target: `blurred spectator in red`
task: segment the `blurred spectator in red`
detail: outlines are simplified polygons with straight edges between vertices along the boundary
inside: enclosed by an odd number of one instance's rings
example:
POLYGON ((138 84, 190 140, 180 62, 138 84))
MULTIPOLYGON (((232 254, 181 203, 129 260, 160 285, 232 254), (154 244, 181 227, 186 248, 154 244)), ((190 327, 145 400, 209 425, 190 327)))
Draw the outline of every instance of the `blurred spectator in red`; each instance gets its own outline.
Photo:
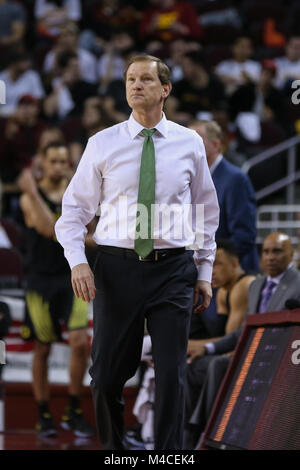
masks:
POLYGON ((84 101, 89 97, 97 95, 97 86, 82 80, 79 64, 79 60, 77 54, 70 52, 63 52, 58 58, 58 66, 61 71, 61 76, 56 78, 52 84, 52 90, 45 100, 44 103, 44 112, 48 119, 49 118, 62 120, 68 116, 79 116, 82 112, 84 101))
POLYGON ((46 39, 51 41, 55 40, 59 33, 62 26, 71 21, 78 22, 81 20, 81 4, 80 0, 35 0, 34 15, 37 22, 37 27, 36 27, 38 35, 46 39))
POLYGON ((73 52, 78 55, 81 78, 86 81, 92 83, 96 83, 98 78, 97 73, 97 59, 92 53, 78 46, 79 30, 77 26, 73 23, 68 23, 61 28, 59 35, 54 46, 47 54, 44 61, 43 69, 44 73, 49 74, 53 77, 57 76, 60 72, 58 68, 57 59, 62 52, 73 52))
POLYGON ((0 0, 0 48, 6 48, 11 46, 23 40, 26 29, 26 14, 23 6, 19 2, 13 1, 4 0, 0 0))
POLYGON ((5 83, 6 103, 0 106, 0 116, 9 116, 13 114, 20 99, 23 95, 28 94, 40 99, 45 95, 43 87, 39 74, 31 68, 31 61, 27 53, 11 51, 8 58, 8 67, 0 73, 0 79, 5 83))
POLYGON ((188 2, 172 0, 150 0, 151 6, 144 11, 140 25, 140 38, 146 40, 155 39, 164 42, 169 42, 181 37, 199 39, 202 35, 202 29, 197 17, 197 13, 193 6, 188 2))
POLYGON ((31 165, 32 158, 37 150, 40 136, 45 127, 45 123, 39 118, 40 110, 40 104, 38 99, 32 95, 27 94, 23 96, 19 101, 18 105, 13 115, 6 119, 1 119, 0 124, 2 139, 2 143, 0 147, 0 170, 3 183, 14 183, 20 171, 24 168, 31 165))
POLYGON ((185 54, 182 61, 182 67, 184 75, 183 79, 175 83, 171 95, 166 102, 166 113, 168 118, 185 125, 194 117, 201 118, 199 113, 208 112, 212 113, 216 110, 221 109, 225 104, 225 96, 224 87, 221 81, 213 74, 208 71, 204 65, 202 54, 196 51, 192 51, 185 54))
POLYGON ((291 91, 291 82, 296 79, 300 79, 300 37, 299 33, 294 35, 290 36, 286 48, 286 52, 285 56, 278 58, 274 58, 277 68, 277 72, 276 85, 278 88, 282 88, 286 87, 289 95, 291 91))
POLYGON ((251 81, 257 82, 259 77, 261 67, 258 62, 251 60, 253 53, 253 44, 251 38, 244 36, 240 36, 235 41, 232 48, 232 52, 233 56, 232 59, 222 61, 216 66, 215 71, 226 87, 226 94, 229 95, 233 93, 237 88, 239 86, 251 81))

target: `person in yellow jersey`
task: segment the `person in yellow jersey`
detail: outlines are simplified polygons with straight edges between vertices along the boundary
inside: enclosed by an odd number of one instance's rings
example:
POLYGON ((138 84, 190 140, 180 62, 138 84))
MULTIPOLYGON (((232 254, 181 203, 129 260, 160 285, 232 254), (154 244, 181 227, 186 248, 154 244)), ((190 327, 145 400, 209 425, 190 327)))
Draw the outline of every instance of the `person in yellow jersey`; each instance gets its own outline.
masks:
POLYGON ((89 351, 87 331, 88 319, 88 304, 74 296, 70 279, 70 269, 65 259, 62 247, 57 241, 54 230, 54 225, 61 212, 62 198, 68 183, 68 176, 70 172, 70 164, 68 148, 61 142, 52 142, 46 146, 42 157, 43 177, 37 184, 30 169, 24 169, 19 178, 19 184, 23 192, 20 199, 20 203, 27 229, 27 251, 26 302, 28 317, 28 324, 35 340, 33 363, 33 390, 38 409, 37 433, 41 436, 54 436, 58 433, 50 411, 49 403, 50 399, 47 362, 52 343, 62 339, 62 323, 68 332, 68 339, 71 350, 70 365, 69 403, 62 419, 61 426, 65 429, 71 429, 77 437, 89 437, 95 432, 83 416, 80 404, 80 397, 84 375, 86 371, 89 351))

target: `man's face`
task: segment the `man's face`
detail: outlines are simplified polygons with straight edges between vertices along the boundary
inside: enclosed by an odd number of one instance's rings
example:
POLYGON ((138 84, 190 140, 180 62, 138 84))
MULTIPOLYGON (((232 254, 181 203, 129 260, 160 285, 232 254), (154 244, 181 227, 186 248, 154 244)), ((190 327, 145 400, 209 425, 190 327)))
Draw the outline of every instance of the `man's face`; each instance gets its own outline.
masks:
POLYGON ((242 38, 234 45, 233 49, 233 53, 234 57, 238 60, 248 60, 251 56, 253 52, 252 44, 249 38, 242 38))
POLYGON ((19 61, 14 64, 13 66, 15 73, 19 76, 26 72, 29 68, 30 68, 31 64, 29 60, 24 59, 24 60, 19 61))
POLYGON ((187 80, 190 80, 194 79, 195 75, 197 72, 198 68, 196 64, 191 60, 191 58, 184 56, 182 59, 182 68, 184 76, 187 80))
POLYGON ((168 95, 171 89, 171 84, 163 85, 160 81, 157 71, 157 62, 144 61, 146 62, 136 62, 131 64, 127 70, 126 83, 126 98, 129 105, 133 110, 139 111, 152 109, 156 107, 161 108, 164 100, 168 95))
POLYGON ((62 146, 57 148, 53 147, 48 149, 46 154, 43 159, 43 164, 44 176, 51 180, 54 183, 59 183, 62 179, 66 177, 68 172, 69 166, 69 157, 67 148, 62 146))
POLYGON ((300 37, 293 37, 295 38, 291 38, 286 48, 286 54, 290 61, 298 61, 300 58, 300 37))
POLYGON ((76 32, 71 31, 67 29, 63 29, 58 39, 58 44, 64 48, 70 49, 76 46, 78 38, 78 36, 76 32))
POLYGON ((213 267, 212 282, 212 286, 215 288, 225 287, 231 284, 234 278, 235 274, 235 270, 237 263, 237 258, 231 257, 224 249, 220 248, 216 250, 216 255, 213 267))
POLYGON ((19 122, 26 126, 30 126, 36 122, 39 112, 39 107, 38 103, 24 103, 19 105, 17 109, 17 116, 19 120, 19 122))
POLYGON ((282 235, 278 234, 272 234, 266 238, 263 244, 262 253, 262 263, 265 273, 272 277, 276 277, 285 271, 291 262, 293 258, 293 250, 291 245, 288 239, 282 235))
POLYGON ((260 75, 259 81, 261 85, 271 85, 273 81, 274 77, 272 70, 266 68, 262 68, 260 75))

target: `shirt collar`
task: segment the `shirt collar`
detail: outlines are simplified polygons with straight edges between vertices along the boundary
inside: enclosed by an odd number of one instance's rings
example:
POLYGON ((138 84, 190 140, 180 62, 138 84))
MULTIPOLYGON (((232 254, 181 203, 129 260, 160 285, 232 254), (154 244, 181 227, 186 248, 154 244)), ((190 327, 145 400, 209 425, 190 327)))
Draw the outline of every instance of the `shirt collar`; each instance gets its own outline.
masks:
MULTIPOLYGON (((131 114, 128 121, 128 127, 131 138, 133 139, 145 128, 141 124, 136 121, 133 116, 133 112, 131 114)), ((168 129, 168 123, 165 115, 163 112, 162 118, 159 123, 154 126, 157 131, 164 137, 167 137, 168 129)))
POLYGON ((223 158, 222 154, 219 154, 216 160, 211 164, 209 168, 211 175, 212 175, 223 158))
POLYGON ((293 263, 290 263, 290 264, 286 270, 282 273, 275 277, 270 277, 268 274, 267 278, 267 282, 270 281, 271 281, 278 285, 280 281, 287 271, 287 270, 293 266, 293 263))

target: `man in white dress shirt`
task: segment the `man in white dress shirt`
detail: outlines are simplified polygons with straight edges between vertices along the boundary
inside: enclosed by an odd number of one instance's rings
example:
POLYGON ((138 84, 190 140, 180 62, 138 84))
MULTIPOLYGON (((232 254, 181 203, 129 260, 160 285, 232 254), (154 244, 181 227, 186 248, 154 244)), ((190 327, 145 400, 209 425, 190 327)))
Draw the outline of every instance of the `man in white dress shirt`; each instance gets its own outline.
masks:
POLYGON ((140 362, 145 318, 152 343, 155 369, 157 397, 155 408, 155 449, 182 449, 184 409, 184 390, 186 367, 186 352, 192 307, 202 298, 194 311, 201 312, 208 306, 211 298, 211 277, 215 251, 214 235, 218 225, 219 210, 216 194, 208 168, 202 139, 193 131, 167 120, 163 112, 163 105, 171 90, 169 67, 153 56, 136 56, 130 62, 125 74, 127 100, 133 111, 129 120, 104 130, 90 138, 75 174, 64 195, 62 215, 56 225, 57 238, 63 246, 72 271, 72 283, 75 294, 85 300, 94 299, 94 334, 92 352, 91 382, 97 423, 103 450, 124 449, 124 432, 122 390, 127 380, 134 375, 140 362), (93 238, 99 246, 98 257, 92 272, 83 250, 86 227, 97 211, 99 204, 102 212, 93 238), (160 221, 169 214, 169 225, 160 221), (186 218, 185 207, 191 209, 186 218))

